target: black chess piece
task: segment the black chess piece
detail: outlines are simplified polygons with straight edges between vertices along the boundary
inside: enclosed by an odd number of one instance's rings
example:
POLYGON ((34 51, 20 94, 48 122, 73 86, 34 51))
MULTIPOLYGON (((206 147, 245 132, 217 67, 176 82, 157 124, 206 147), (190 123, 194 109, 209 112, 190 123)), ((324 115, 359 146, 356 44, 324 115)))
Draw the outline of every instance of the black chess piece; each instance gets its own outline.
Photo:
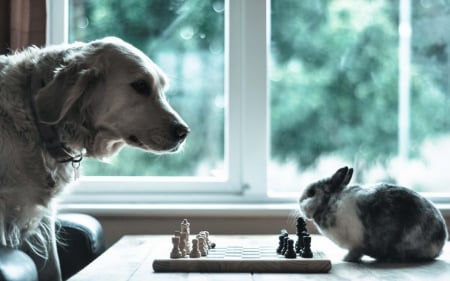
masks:
POLYGON ((298 217, 297 219, 296 230, 297 239, 295 245, 295 251, 301 255, 304 246, 303 243, 303 236, 307 235, 308 233, 306 228, 306 224, 305 220, 301 217, 298 217))
POLYGON ((281 234, 278 236, 279 240, 279 244, 277 250, 276 248, 276 253, 279 254, 281 254, 284 244, 284 237, 286 237, 282 234, 281 234))
POLYGON ((295 259, 297 257, 297 253, 295 252, 294 245, 294 240, 290 239, 288 239, 287 244, 287 249, 284 255, 285 258, 291 259, 295 259))
POLYGON ((303 237, 303 241, 304 247, 301 256, 304 258, 312 258, 313 256, 313 254, 311 250, 311 237, 308 235, 303 237))
POLYGON ((281 254, 284 244, 284 237, 288 236, 288 233, 286 229, 282 229, 280 232, 280 235, 278 236, 279 242, 277 250, 276 248, 276 253, 279 254, 281 254))
POLYGON ((287 236, 286 235, 283 239, 283 247, 281 251, 281 255, 284 255, 285 254, 287 250, 289 237, 287 236))

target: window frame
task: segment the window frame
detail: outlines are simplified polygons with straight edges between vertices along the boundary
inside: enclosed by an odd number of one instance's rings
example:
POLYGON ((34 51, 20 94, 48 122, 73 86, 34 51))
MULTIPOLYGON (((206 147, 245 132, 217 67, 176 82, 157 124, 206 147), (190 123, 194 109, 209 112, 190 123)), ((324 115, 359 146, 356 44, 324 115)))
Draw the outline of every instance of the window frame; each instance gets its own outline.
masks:
MULTIPOLYGON (((268 13, 270 1, 251 0, 245 1, 225 0, 225 27, 225 93, 226 99, 225 120, 225 164, 228 176, 221 178, 176 177, 84 177, 73 184, 72 192, 63 199, 65 203, 124 203, 128 202, 145 203, 151 202, 182 201, 188 198, 189 202, 206 202, 216 201, 225 202, 272 201, 267 195, 267 182, 266 169, 269 155, 268 136, 268 54, 270 37, 268 31, 270 17, 268 13)), ((47 45, 68 43, 68 0, 59 1, 47 0, 48 15, 47 45)))
MULTIPOLYGON (((225 163, 229 176, 222 178, 172 177, 85 177, 74 183, 70 193, 63 197, 62 203, 69 206, 84 204, 125 204, 168 203, 237 203, 293 203, 298 199, 292 194, 269 194, 267 175, 267 167, 270 160, 270 142, 269 127, 270 113, 269 102, 270 24, 270 0, 261 1, 257 0, 225 0, 225 28, 225 94, 226 98, 225 121, 225 163)), ((68 43, 68 0, 47 0, 48 17, 47 30, 47 45, 68 43)), ((450 210, 450 193, 422 193, 429 199, 450 210)))

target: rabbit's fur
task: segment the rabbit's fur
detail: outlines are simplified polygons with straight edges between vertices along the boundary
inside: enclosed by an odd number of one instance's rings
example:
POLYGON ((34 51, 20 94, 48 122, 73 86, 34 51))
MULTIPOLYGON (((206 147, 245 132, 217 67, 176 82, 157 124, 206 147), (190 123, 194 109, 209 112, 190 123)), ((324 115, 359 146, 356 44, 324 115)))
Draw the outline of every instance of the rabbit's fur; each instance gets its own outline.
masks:
POLYGON ((349 250, 344 260, 354 262, 358 261, 365 255, 384 261, 417 261, 430 260, 439 256, 447 238, 447 229, 445 221, 437 208, 427 199, 407 188, 388 184, 379 184, 367 187, 363 187, 358 185, 348 186, 354 170, 343 166, 332 177, 315 182, 306 188, 300 199, 300 210, 308 219, 312 219, 321 232, 340 246, 349 250))

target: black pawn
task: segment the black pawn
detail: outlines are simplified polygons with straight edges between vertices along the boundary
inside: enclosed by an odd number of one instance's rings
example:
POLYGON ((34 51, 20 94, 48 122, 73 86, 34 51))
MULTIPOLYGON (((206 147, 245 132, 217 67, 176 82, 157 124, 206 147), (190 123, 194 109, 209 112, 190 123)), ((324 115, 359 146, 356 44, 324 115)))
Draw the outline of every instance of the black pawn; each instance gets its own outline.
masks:
POLYGON ((285 235, 281 234, 280 234, 278 238, 279 238, 279 244, 277 250, 276 248, 276 253, 279 254, 281 254, 284 244, 284 239, 285 235))
POLYGON ((284 237, 288 236, 288 233, 286 229, 281 229, 280 234, 278 237, 279 238, 279 242, 277 250, 276 249, 277 254, 281 254, 284 244, 284 237))
POLYGON ((298 256, 297 255, 294 248, 294 240, 290 239, 288 239, 288 244, 287 249, 284 255, 285 258, 294 259, 298 256))
POLYGON ((313 254, 311 250, 311 237, 308 235, 303 237, 303 241, 304 247, 301 256, 304 258, 312 258, 313 256, 313 254))
POLYGON ((285 254, 287 250, 289 237, 287 236, 286 235, 283 239, 283 247, 281 251, 281 255, 284 255, 285 254))

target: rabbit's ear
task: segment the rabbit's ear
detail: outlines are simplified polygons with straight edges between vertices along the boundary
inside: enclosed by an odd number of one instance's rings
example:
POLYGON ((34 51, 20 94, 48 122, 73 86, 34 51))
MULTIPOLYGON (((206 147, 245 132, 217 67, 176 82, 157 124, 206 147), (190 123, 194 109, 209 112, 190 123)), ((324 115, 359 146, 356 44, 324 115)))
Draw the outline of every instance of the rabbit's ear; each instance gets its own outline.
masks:
POLYGON ((347 172, 346 176, 342 184, 345 186, 348 185, 352 178, 353 172, 353 168, 349 168, 347 172))
POLYGON ((50 83, 40 90, 35 97, 36 112, 41 122, 52 124, 56 124, 65 116, 75 103, 87 90, 93 86, 99 75, 98 71, 94 68, 87 68, 78 64, 70 64, 72 65, 65 66, 58 70, 53 79, 50 83))
POLYGON ((352 177, 353 169, 348 170, 350 169, 347 167, 343 167, 336 171, 334 175, 332 176, 330 180, 331 184, 331 191, 338 191, 347 185, 351 178, 352 177))

